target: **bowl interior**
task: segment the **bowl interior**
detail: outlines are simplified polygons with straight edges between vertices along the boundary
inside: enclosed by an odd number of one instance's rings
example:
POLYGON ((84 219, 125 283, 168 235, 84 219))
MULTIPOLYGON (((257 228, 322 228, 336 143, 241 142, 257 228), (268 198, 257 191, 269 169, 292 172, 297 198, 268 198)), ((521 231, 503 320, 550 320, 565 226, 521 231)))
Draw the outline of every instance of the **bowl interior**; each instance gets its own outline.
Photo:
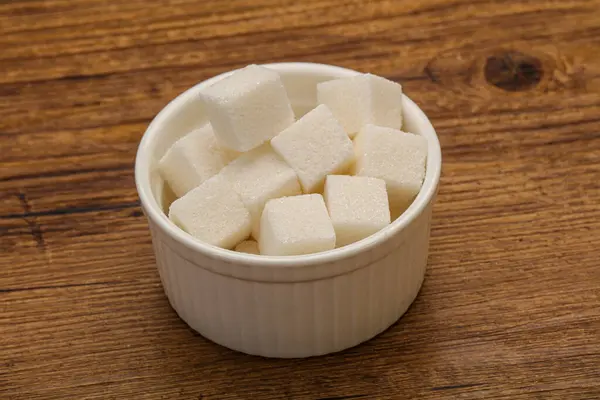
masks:
MULTIPOLYGON (((176 140, 207 122, 207 117, 197 94, 208 86, 232 72, 228 72, 202 82, 183 93, 166 106, 154 119, 145 133, 139 148, 136 163, 136 181, 142 202, 147 211, 152 208, 149 217, 161 219, 160 223, 171 225, 169 229, 178 230, 166 217, 165 212, 174 198, 172 193, 159 174, 157 168, 158 161, 176 140), (158 210, 159 216, 153 212, 158 210)), ((337 78, 355 75, 359 72, 333 66, 309 63, 280 63, 263 65, 275 70, 280 74, 297 117, 301 116, 316 106, 316 87, 317 83, 337 78)), ((402 130, 425 136, 428 140, 428 155, 426 176, 421 191, 411 206, 395 221, 381 232, 391 229, 401 229, 398 225, 415 217, 435 193, 441 168, 441 155, 439 143, 432 125, 420 109, 407 97, 403 95, 404 121, 402 130)), ((215 251, 238 255, 233 252, 214 247, 215 251)), ((354 244, 330 251, 331 252, 351 248, 354 244)), ((213 247, 205 244, 197 244, 201 247, 213 247)), ((250 254, 242 257, 258 257, 250 254)))

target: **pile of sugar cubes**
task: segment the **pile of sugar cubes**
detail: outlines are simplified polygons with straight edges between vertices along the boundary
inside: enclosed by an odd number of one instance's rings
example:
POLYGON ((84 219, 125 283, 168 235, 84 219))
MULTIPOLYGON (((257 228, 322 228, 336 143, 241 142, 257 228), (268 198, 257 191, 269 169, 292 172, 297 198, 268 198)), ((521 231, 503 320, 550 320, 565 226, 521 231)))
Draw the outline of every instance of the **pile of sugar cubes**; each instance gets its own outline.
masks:
POLYGON ((315 253, 354 243, 391 224, 391 215, 397 215, 409 206, 421 188, 425 173, 427 142, 423 136, 402 132, 402 90, 401 85, 367 73, 317 84, 318 105, 296 121, 288 95, 278 73, 265 67, 250 65, 233 73, 204 90, 201 98, 210 122, 176 141, 159 162, 160 173, 177 197, 169 209, 169 218, 179 227, 197 239, 212 245, 245 253, 281 256, 315 253))

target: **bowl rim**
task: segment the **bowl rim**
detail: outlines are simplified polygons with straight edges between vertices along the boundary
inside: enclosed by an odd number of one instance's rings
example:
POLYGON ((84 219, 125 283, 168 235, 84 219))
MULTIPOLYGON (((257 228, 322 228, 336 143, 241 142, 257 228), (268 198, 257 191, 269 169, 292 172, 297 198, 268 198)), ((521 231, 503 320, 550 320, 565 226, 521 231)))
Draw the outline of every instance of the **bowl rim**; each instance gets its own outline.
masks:
MULTIPOLYGON (((231 264, 241 264, 261 268, 291 268, 330 263, 355 256, 371 249, 401 232, 424 211, 436 194, 441 172, 441 149, 438 137, 431 123, 423 111, 409 98, 403 94, 403 106, 408 106, 415 115, 427 128, 420 134, 428 140, 427 169, 421 189, 413 202, 405 212, 388 226, 368 237, 349 245, 319 253, 291 256, 266 256, 237 252, 208 244, 194 238, 175 225, 162 210, 153 194, 150 175, 152 151, 155 140, 168 116, 187 102, 194 99, 199 90, 236 71, 231 70, 198 83, 177 96, 164 107, 149 124, 139 144, 135 161, 135 182, 142 207, 147 217, 173 240, 183 245, 189 250, 203 254, 208 257, 231 264)), ((341 77, 354 76, 361 72, 332 65, 304 62, 265 63, 260 65, 281 72, 320 75, 324 74, 341 77)))

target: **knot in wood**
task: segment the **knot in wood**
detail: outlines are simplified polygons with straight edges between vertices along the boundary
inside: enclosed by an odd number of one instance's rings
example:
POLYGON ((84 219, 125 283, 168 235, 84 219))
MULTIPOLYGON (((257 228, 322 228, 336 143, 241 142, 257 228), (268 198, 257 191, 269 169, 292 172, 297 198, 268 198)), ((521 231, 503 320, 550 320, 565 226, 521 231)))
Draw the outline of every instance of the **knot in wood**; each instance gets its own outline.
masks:
POLYGON ((529 90, 537 85, 541 80, 543 74, 542 63, 538 58, 518 52, 512 51, 502 53, 493 55, 487 58, 484 71, 485 79, 491 84, 503 90, 512 92, 529 90))

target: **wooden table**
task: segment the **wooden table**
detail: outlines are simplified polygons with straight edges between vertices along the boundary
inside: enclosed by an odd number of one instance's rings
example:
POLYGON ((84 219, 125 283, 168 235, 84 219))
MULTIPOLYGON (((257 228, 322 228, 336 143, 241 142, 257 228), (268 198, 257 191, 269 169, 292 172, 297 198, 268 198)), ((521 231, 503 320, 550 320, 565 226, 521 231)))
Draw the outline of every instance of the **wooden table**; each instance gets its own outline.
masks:
POLYGON ((0 2, 0 399, 397 399, 401 398, 600 399, 600 1, 589 0, 534 1, 446 0, 399 1, 165 0, 5 0, 0 2), (443 177, 435 210, 428 273, 419 297, 400 322, 374 340, 340 354, 304 360, 268 360, 242 355, 214 345, 190 330, 171 309, 159 283, 149 235, 134 186, 133 165, 137 144, 150 120, 166 103, 188 87, 218 73, 248 64, 291 60, 330 63, 382 75, 402 83, 406 93, 426 111, 436 127, 444 150, 443 177))

